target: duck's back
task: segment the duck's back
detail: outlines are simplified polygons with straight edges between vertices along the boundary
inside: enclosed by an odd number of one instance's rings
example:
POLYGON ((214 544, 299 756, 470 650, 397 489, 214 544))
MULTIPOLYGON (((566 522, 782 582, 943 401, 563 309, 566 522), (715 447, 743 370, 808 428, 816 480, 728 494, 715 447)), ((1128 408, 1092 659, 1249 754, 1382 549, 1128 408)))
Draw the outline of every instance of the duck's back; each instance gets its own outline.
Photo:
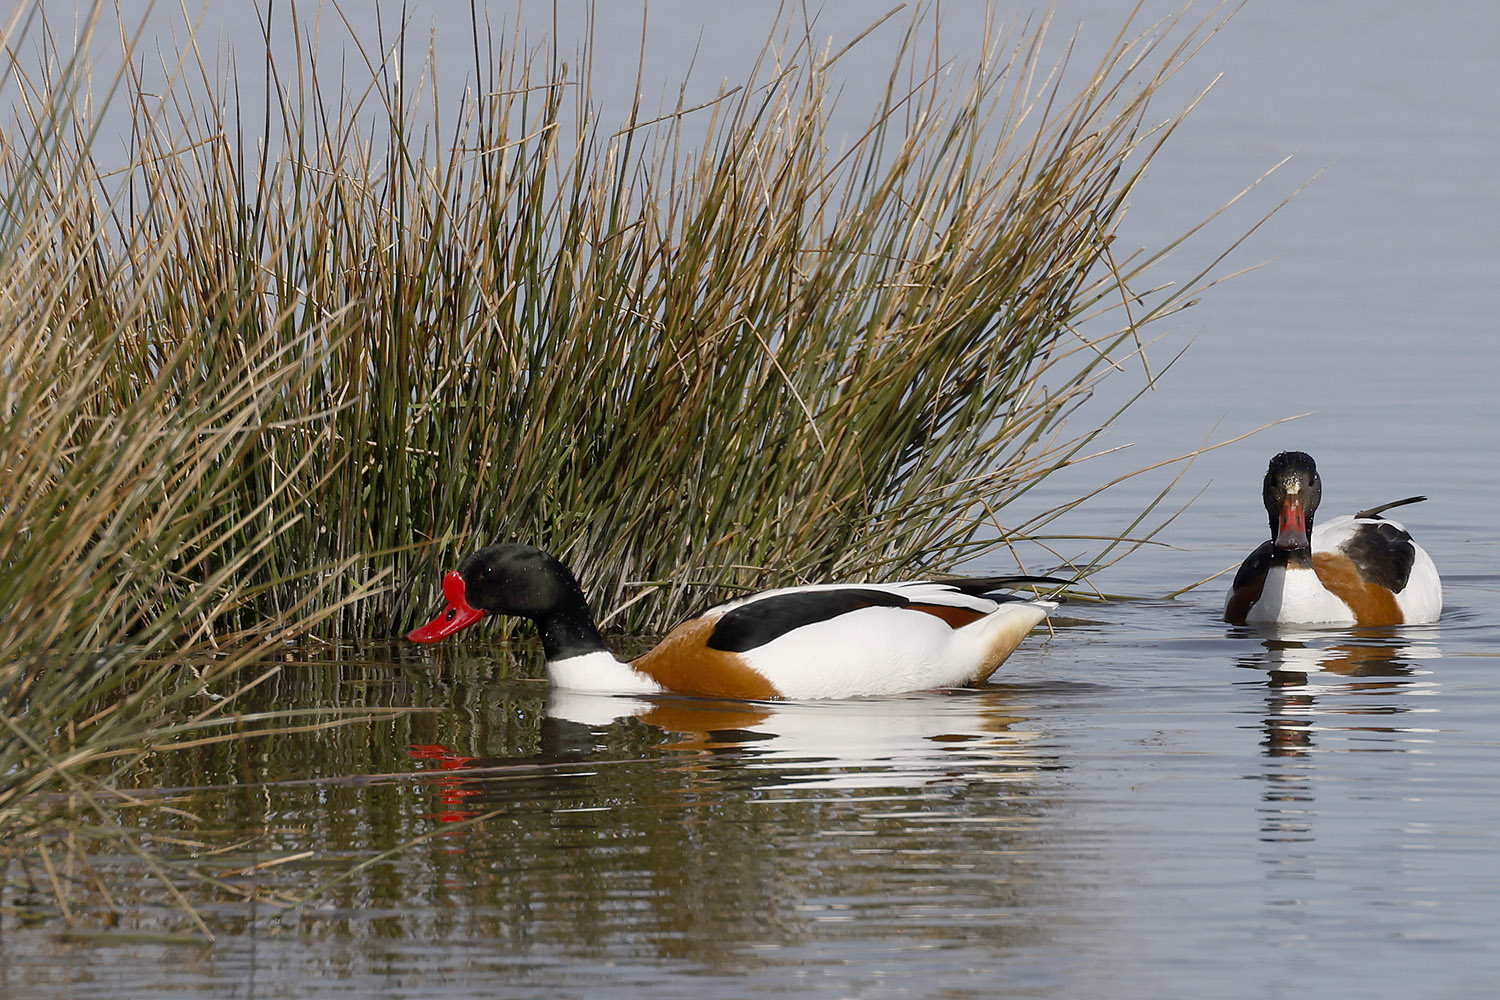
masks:
POLYGON ((1051 602, 996 599, 966 592, 946 583, 916 583, 781 588, 717 607, 673 631, 658 647, 630 664, 671 691, 720 697, 813 699, 886 694, 975 683, 986 679, 1046 614, 1051 602))

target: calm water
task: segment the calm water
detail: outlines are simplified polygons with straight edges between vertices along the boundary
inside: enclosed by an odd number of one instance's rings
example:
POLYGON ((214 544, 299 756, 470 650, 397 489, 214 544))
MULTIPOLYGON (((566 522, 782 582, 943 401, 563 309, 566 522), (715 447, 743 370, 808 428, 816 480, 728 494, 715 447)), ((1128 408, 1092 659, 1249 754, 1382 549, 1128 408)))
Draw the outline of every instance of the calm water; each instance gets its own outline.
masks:
MULTIPOLYGON (((408 650, 288 668, 272 697, 282 704, 420 707, 424 710, 165 763, 144 793, 169 795, 202 820, 183 827, 231 849, 204 864, 228 884, 264 890, 254 907, 225 892, 209 913, 220 938, 213 948, 59 937, 59 921, 30 928, 0 916, 0 994, 19 997, 572 996, 1269 997, 1489 997, 1500 974, 1500 662, 1494 511, 1500 453, 1493 410, 1500 143, 1492 49, 1500 16, 1479 4, 1419 13, 1415 4, 1251 4, 1189 67, 1182 94, 1225 75, 1155 166, 1126 236, 1153 244, 1199 220, 1289 153, 1297 158, 1183 256, 1183 273, 1316 172, 1322 175, 1230 261, 1265 266, 1216 290, 1177 324, 1188 354, 1109 439, 1136 446, 1052 487, 1052 496, 1299 412, 1315 414, 1203 457, 1184 475, 1182 498, 1205 492, 1149 549, 1102 577, 1107 586, 1148 600, 1067 607, 1053 635, 1026 643, 991 690, 836 704, 762 706, 550 696, 539 682, 505 680, 509 662, 487 656, 439 661, 408 650), (1423 491, 1433 499, 1403 513, 1446 575, 1448 609, 1440 625, 1387 632, 1267 636, 1217 623, 1222 579, 1171 601, 1156 598, 1230 566, 1260 539, 1258 481, 1270 452, 1295 445, 1319 456, 1333 512, 1423 491), (343 875, 316 900, 279 907, 343 875)), ((1126 484, 1074 522, 1086 534, 1118 531, 1165 480, 1126 484)), ((698 34, 687 11, 652 2, 669 49, 698 34)), ((1064 2, 1062 19, 1114 26, 1115 4, 1064 2)), ((173 910, 130 911, 129 928, 182 931, 173 910)), ((126 886, 143 875, 131 859, 93 858, 96 867, 126 886)), ((764 32, 731 23, 705 32, 705 47, 764 32)), ((847 4, 831 4, 829 31, 865 18, 847 4)))

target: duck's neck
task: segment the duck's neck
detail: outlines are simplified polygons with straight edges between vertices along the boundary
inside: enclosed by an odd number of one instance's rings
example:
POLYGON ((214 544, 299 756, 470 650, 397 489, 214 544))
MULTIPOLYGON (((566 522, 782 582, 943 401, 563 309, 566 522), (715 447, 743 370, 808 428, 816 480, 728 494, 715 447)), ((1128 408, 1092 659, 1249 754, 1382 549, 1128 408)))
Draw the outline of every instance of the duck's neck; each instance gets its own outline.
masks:
POLYGON ((549 678, 554 686, 578 691, 653 693, 663 690, 655 681, 618 659, 607 649, 580 587, 572 580, 565 590, 565 597, 548 611, 533 618, 544 647, 549 678))
POLYGON ((1281 548, 1273 546, 1271 559, 1272 565, 1290 570, 1297 570, 1302 569, 1311 570, 1314 565, 1311 547, 1301 548, 1281 548))
POLYGON ((548 662, 597 653, 607 653, 607 649, 581 591, 575 587, 569 598, 546 613, 534 617, 548 662))

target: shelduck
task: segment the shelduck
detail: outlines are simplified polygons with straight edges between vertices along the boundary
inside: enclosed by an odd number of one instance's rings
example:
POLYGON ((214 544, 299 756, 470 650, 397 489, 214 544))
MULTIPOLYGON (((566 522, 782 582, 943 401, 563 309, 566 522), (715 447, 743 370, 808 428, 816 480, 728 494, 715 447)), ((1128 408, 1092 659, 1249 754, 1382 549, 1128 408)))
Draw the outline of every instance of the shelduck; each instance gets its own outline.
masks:
POLYGON ((1380 516, 1385 510, 1426 500, 1424 496, 1411 497, 1333 519, 1313 529, 1314 516, 1321 498, 1321 482, 1313 458, 1302 452, 1282 452, 1271 459, 1262 487, 1272 538, 1262 543, 1240 566, 1227 598, 1223 617, 1230 623, 1331 624, 1370 626, 1428 623, 1438 619, 1442 606, 1441 582, 1433 561, 1400 523, 1380 516))
POLYGON ((542 639, 550 682, 563 689, 624 693, 673 693, 742 700, 843 698, 968 685, 985 681, 1057 603, 994 593, 999 588, 1029 583, 1062 585, 1067 581, 1027 576, 868 584, 799 586, 771 590, 722 604, 674 628, 654 649, 627 663, 608 652, 580 586, 568 567, 535 546, 502 543, 478 550, 443 579, 447 607, 430 623, 409 633, 414 642, 435 642, 494 613, 532 619, 542 639))

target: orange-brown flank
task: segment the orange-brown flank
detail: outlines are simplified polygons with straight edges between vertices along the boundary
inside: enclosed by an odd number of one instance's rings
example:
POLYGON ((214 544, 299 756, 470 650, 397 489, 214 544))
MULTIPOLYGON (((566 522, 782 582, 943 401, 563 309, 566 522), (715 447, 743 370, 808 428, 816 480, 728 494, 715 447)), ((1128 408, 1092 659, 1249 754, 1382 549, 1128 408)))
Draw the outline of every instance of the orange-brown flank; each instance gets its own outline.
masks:
POLYGON ((630 666, 650 677, 667 690, 679 693, 744 700, 770 700, 783 696, 765 677, 748 666, 738 654, 709 648, 706 643, 715 626, 715 619, 697 618, 678 626, 656 647, 630 662, 630 666))
POLYGON ((1373 626, 1397 625, 1404 623, 1404 616, 1398 605, 1394 594, 1386 587, 1366 581, 1352 560, 1341 554, 1315 553, 1313 559, 1315 571, 1323 587, 1345 602, 1351 609, 1358 625, 1373 626))

